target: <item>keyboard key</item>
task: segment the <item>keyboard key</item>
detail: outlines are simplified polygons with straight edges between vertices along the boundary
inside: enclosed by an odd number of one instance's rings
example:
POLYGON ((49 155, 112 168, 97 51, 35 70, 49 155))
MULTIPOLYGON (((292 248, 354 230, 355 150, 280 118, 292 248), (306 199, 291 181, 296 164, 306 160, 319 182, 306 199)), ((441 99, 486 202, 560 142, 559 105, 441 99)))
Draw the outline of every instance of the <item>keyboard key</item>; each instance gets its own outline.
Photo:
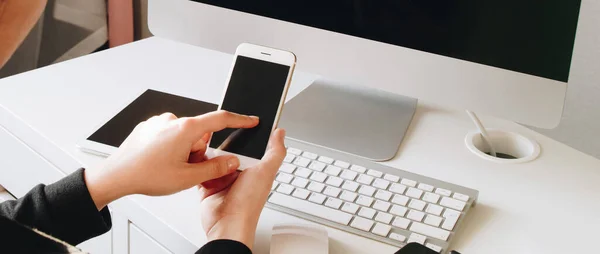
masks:
POLYGON ((358 215, 369 219, 373 219, 374 216, 376 212, 374 209, 369 208, 365 207, 361 207, 358 213, 358 215))
POLYGON ((302 151, 298 149, 294 148, 291 148, 291 147, 287 149, 287 152, 295 155, 301 155, 302 153, 302 151))
POLYGON ((386 224, 389 224, 393 218, 393 216, 392 215, 387 213, 380 212, 376 214, 375 220, 386 224))
POLYGON ((406 196, 408 196, 416 199, 420 199, 423 193, 423 191, 415 188, 409 187, 407 191, 406 192, 406 196))
POLYGON ((406 206, 409 200, 409 198, 405 196, 401 195, 394 195, 394 196, 391 202, 404 206, 406 206))
POLYGON ((313 172, 311 176, 310 177, 311 180, 318 182, 324 182, 327 177, 327 174, 320 172, 313 172))
POLYGON ((441 227, 441 228, 452 231, 454 228, 458 220, 458 217, 452 217, 450 218, 446 218, 443 223, 441 227))
POLYGON ((271 191, 274 191, 272 190, 276 189, 277 185, 278 187, 278 182, 273 182, 272 184, 271 191))
POLYGON ((382 190, 378 190, 376 194, 375 193, 375 198, 377 198, 385 201, 389 201, 392 195, 392 193, 387 191, 382 190))
POLYGON ((406 213, 408 210, 407 208, 403 206, 393 205, 391 209, 390 208, 390 213, 391 213, 398 216, 404 217, 406 213))
POLYGON ((318 192, 318 193, 322 192, 325 187, 325 185, 317 182, 311 182, 308 187, 307 189, 314 192, 318 192))
POLYGON ((406 239, 406 237, 402 235, 395 233, 390 233, 389 238, 400 242, 404 242, 406 239))
POLYGON ((292 196, 297 197, 295 198, 305 199, 309 196, 310 192, 306 190, 302 189, 300 189, 296 188, 293 193, 292 196))
POLYGON ((432 215, 427 215, 425 218, 424 223, 435 227, 439 227, 443 219, 440 217, 432 215))
POLYGON ((351 227, 359 229, 365 231, 369 232, 374 223, 373 221, 359 217, 354 217, 354 219, 350 225, 351 227))
POLYGON ((358 173, 355 172, 350 170, 343 170, 340 176, 341 177, 347 180, 354 180, 358 174, 358 173))
POLYGON ((385 237, 387 236, 391 229, 392 228, 388 225, 385 225, 380 223, 376 223, 371 232, 377 235, 379 235, 385 237))
POLYGON ((328 164, 332 164, 334 160, 331 158, 323 156, 320 156, 318 159, 318 161, 328 164))
POLYGON ((389 190, 392 192, 399 194, 403 194, 406 189, 406 186, 401 184, 394 183, 390 186, 389 190))
POLYGON ((404 185, 412 187, 416 187, 417 182, 413 180, 407 179, 403 179, 402 178, 401 183, 404 185))
POLYGON ((341 191, 340 189, 335 187, 327 186, 323 192, 323 194, 333 197, 337 197, 341 191))
POLYGON ((304 178, 308 178, 312 171, 306 168, 297 168, 295 172, 294 171, 294 175, 299 176, 304 178))
POLYGON ((442 197, 441 202, 440 200, 440 205, 451 208, 456 210, 461 211, 463 210, 466 204, 465 202, 451 198, 447 197, 442 197))
POLYGON ((431 243, 427 243, 425 246, 438 253, 440 253, 442 251, 442 247, 436 245, 431 243))
POLYGON ((302 188, 306 188, 307 184, 308 184, 308 180, 304 179, 305 178, 296 177, 292 182, 291 184, 297 187, 302 188))
POLYGON ((419 200, 412 199, 409 204, 408 207, 419 211, 423 211, 424 207, 425 209, 426 202, 419 200))
POLYGON ((414 210, 409 210, 408 215, 406 217, 412 220, 420 222, 421 221, 422 221, 425 214, 422 212, 414 210))
POLYGON ((437 205, 431 204, 429 204, 426 209, 426 212, 432 214, 439 216, 441 215, 443 208, 443 207, 437 205))
POLYGON ((398 182, 400 179, 400 177, 394 175, 386 174, 385 174, 383 178, 386 180, 387 180, 394 183, 398 182))
MULTIPOLYGON (((446 213, 445 211, 444 215, 445 219, 443 223, 442 224, 441 228, 451 231, 453 230, 460 216, 460 213, 457 214, 453 212, 449 213, 446 213)), ((451 209, 445 209, 448 211, 451 209)))
POLYGON ((292 163, 292 162, 295 158, 296 156, 292 154, 287 154, 284 159, 284 162, 288 163, 292 163))
POLYGON ((328 165, 325 170, 324 172, 330 175, 337 176, 338 176, 342 169, 336 166, 328 165))
POLYGON ((363 195, 369 196, 373 196, 373 193, 374 195, 376 189, 372 187, 362 185, 364 186, 361 186, 358 192, 363 195))
POLYGON ((350 169, 359 173, 364 173, 366 172, 366 168, 361 166, 356 165, 352 165, 350 168, 350 169))
POLYGON ((461 213, 455 210, 450 209, 446 209, 444 213, 443 217, 447 218, 452 217, 460 217, 461 213))
POLYGON ((414 242, 418 243, 422 245, 424 245, 425 241, 426 241, 426 237, 425 236, 414 233, 412 233, 409 238, 407 242, 407 243, 411 243, 414 242))
POLYGON ((313 153, 307 152, 306 151, 302 153, 302 156, 308 158, 312 160, 316 160, 318 157, 318 155, 313 153))
POLYGON ((339 209, 343 202, 339 199, 333 198, 328 198, 326 202, 325 201, 325 206, 327 206, 335 209, 339 209))
POLYGON ((342 185, 343 181, 343 179, 338 177, 332 176, 331 176, 327 179, 326 183, 333 186, 338 187, 340 187, 342 185))
POLYGON ((360 184, 370 185, 372 182, 374 178, 371 176, 363 174, 360 174, 357 179, 357 182, 362 183, 360 184))
POLYGON ((431 203, 437 203, 440 197, 440 195, 429 192, 427 192, 423 195, 422 200, 424 200, 431 203))
POLYGON ((410 231, 441 240, 446 241, 450 235, 449 231, 421 223, 417 222, 413 222, 411 226, 410 227, 410 231))
POLYGON ((348 202, 354 202, 358 195, 356 193, 347 191, 343 191, 341 195, 340 196, 341 199, 348 202))
POLYGON ((307 167, 311 161, 311 160, 308 159, 303 157, 298 157, 293 161, 293 165, 294 164, 301 167, 307 167))
POLYGON ((326 197, 327 196, 317 193, 312 193, 309 198, 308 200, 315 203, 320 204, 321 204, 325 201, 326 197))
POLYGON ((452 192, 449 190, 444 189, 440 188, 437 188, 435 191, 435 193, 440 195, 450 197, 450 196, 452 192))
POLYGON ((278 205, 294 210, 312 215, 317 217, 335 222, 344 225, 348 225, 353 216, 347 213, 316 204, 305 200, 301 200, 293 197, 287 196, 277 193, 273 193, 269 199, 269 202, 278 205))
POLYGON ((360 205, 370 207, 374 199, 370 197, 362 196, 364 195, 359 195, 356 201, 356 203, 360 205))
POLYGON ((433 186, 428 184, 420 183, 418 186, 418 188, 425 191, 431 192, 435 189, 434 188, 433 186))
POLYGON ((411 221, 407 219, 399 217, 395 217, 394 221, 392 223, 393 226, 404 229, 407 229, 411 221))
POLYGON ((391 204, 387 202, 379 200, 375 200, 375 203, 373 204, 373 208, 382 211, 387 212, 391 204))
POLYGON ((338 160, 337 159, 334 163, 334 165, 339 167, 342 168, 346 168, 346 169, 350 167, 350 164, 347 162, 342 161, 338 160))
POLYGON ((290 195, 294 189, 294 187, 290 185, 284 184, 280 184, 277 189, 276 191, 287 195, 290 195))
POLYGON ((367 171, 367 174, 371 176, 378 177, 376 178, 381 178, 383 175, 383 173, 379 171, 371 169, 367 171))
POLYGON ((342 189, 348 190, 354 192, 356 192, 358 188, 360 185, 358 183, 351 181, 345 181, 343 185, 342 184, 342 189))
POLYGON ((295 170, 296 166, 292 165, 293 164, 283 163, 281 167, 280 166, 279 171, 285 172, 291 174, 295 170))
POLYGON ((355 204, 345 202, 341 209, 341 210, 349 213, 354 214, 358 211, 359 207, 359 206, 355 204))
POLYGON ((375 179, 373 183, 373 186, 380 189, 386 190, 390 183, 389 181, 381 179, 375 179))
POLYGON ((284 173, 280 172, 277 177, 276 180, 279 182, 286 183, 290 183, 292 181, 293 177, 293 176, 286 173, 284 173))
POLYGON ((313 170, 317 171, 322 172, 326 166, 326 164, 321 162, 316 161, 312 161, 309 166, 308 168, 312 170, 313 170))
POLYGON ((465 201, 463 202, 468 202, 469 198, 469 196, 464 194, 458 193, 455 192, 452 197, 458 200, 465 201))

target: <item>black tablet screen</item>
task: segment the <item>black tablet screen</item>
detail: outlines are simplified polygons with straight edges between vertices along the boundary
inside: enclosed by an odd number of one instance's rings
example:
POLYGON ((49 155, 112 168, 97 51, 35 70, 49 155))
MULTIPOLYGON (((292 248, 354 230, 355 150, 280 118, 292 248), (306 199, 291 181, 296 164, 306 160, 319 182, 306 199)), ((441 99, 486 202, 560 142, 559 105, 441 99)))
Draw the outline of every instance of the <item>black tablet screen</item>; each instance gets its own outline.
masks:
POLYGON ((136 126, 141 122, 146 120, 153 116, 168 112, 174 113, 177 117, 186 117, 199 115, 214 111, 219 107, 217 105, 209 103, 174 95, 152 90, 147 90, 90 136, 88 140, 115 147, 119 147, 136 126))

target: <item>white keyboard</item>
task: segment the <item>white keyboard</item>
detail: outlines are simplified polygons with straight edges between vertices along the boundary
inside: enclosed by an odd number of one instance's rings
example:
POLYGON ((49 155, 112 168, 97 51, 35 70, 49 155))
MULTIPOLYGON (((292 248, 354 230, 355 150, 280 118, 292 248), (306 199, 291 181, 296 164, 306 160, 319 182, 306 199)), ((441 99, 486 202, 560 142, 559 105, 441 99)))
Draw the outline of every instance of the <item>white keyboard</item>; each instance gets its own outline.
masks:
POLYGON ((292 141, 297 148, 289 147, 286 158, 278 173, 268 200, 268 207, 375 240, 401 247, 410 242, 418 242, 440 253, 446 253, 457 227, 477 198, 478 191, 381 165, 345 154, 337 154, 326 149, 310 146, 292 141), (329 156, 320 155, 326 152, 329 156))

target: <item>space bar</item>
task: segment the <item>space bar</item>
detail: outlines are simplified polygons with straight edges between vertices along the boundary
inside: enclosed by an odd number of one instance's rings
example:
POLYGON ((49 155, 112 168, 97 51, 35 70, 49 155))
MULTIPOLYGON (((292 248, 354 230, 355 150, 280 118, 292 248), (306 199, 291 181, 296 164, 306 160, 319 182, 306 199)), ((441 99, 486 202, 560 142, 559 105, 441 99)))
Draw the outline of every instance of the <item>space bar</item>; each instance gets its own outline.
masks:
POLYGON ((273 193, 269 199, 269 202, 278 205, 294 210, 309 214, 320 218, 336 222, 347 226, 352 218, 350 214, 323 206, 312 203, 308 201, 288 196, 278 193, 273 193))

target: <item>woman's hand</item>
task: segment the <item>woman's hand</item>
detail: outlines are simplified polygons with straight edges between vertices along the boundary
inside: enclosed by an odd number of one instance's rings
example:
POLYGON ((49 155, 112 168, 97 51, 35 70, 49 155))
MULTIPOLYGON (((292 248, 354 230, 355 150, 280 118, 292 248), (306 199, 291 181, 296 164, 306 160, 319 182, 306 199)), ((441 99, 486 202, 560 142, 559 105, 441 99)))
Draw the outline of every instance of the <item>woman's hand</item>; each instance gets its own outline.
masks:
POLYGON ((285 131, 278 129, 271 136, 267 150, 259 165, 249 168, 240 173, 236 172, 223 177, 205 182, 199 187, 202 197, 201 210, 203 227, 207 235, 208 240, 227 239, 239 241, 252 249, 258 220, 266 201, 277 172, 286 154, 284 143, 285 131))
POLYGON ((239 160, 234 156, 224 156, 218 157, 198 163, 190 163, 190 158, 204 153, 210 133, 227 128, 251 128, 256 126, 259 121, 257 117, 244 116, 224 111, 218 111, 195 117, 177 118, 174 114, 167 113, 153 117, 146 121, 139 124, 116 152, 106 160, 103 167, 99 170, 85 172, 85 180, 93 200, 99 210, 114 200, 130 194, 140 194, 156 196, 172 194, 192 187, 204 182, 231 174, 239 168, 239 160))

